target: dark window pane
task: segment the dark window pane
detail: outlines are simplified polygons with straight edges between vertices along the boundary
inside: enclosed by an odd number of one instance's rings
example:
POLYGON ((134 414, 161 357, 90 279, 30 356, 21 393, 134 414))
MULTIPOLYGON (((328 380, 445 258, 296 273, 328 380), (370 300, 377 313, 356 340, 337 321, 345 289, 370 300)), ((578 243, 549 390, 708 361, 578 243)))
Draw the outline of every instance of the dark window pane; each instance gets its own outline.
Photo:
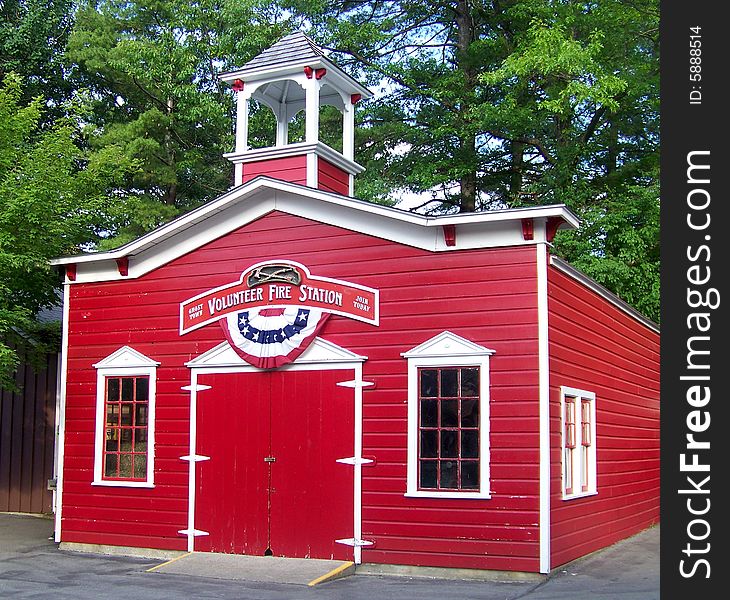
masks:
POLYGON ((148 400, 149 392, 149 381, 147 377, 141 377, 136 379, 136 397, 137 401, 144 401, 148 400))
POLYGON ((420 488, 437 488, 437 471, 438 461, 420 461, 420 488))
POLYGON ((129 404, 122 404, 121 407, 121 425, 132 425, 132 406, 129 404))
POLYGON ((440 488, 451 488, 453 489, 458 488, 457 467, 457 461, 440 461, 440 488))
POLYGON ((118 425, 119 421, 119 416, 118 405, 107 405, 106 410, 106 425, 118 425))
POLYGON ((120 380, 117 378, 108 378, 107 381, 107 398, 109 402, 119 401, 119 396, 120 388, 119 384, 120 380))
POLYGON ((132 401, 134 397, 133 398, 134 384, 134 380, 130 378, 123 378, 122 381, 121 397, 122 401, 132 401))
POLYGON ((109 430, 107 430, 107 438, 105 444, 105 449, 108 451, 118 451, 118 445, 119 443, 116 437, 111 437, 109 430))
POLYGON ((421 452, 420 456, 426 458, 434 458, 438 457, 438 430, 423 430, 421 433, 421 452))
POLYGON ((441 403, 441 427, 458 427, 458 400, 443 400, 441 403))
POLYGON ((147 433, 147 429, 145 428, 135 429, 135 439, 136 443, 135 445, 137 451, 142 451, 146 449, 146 443, 148 438, 147 433))
POLYGON ((438 370, 430 370, 424 369, 420 371, 420 397, 436 397, 438 394, 438 385, 437 387, 438 374, 438 370))
POLYGON ((118 454, 107 454, 105 459, 104 474, 107 477, 118 477, 118 454))
POLYGON ((479 395, 479 369, 475 368, 465 369, 467 368, 461 370, 461 397, 474 397, 479 395))
POLYGON ((461 464, 461 489, 479 489, 479 461, 463 461, 461 464))
POLYGON ((148 408, 146 404, 135 404, 135 425, 139 426, 143 426, 147 425, 148 408))
POLYGON ((461 443, 462 441, 461 454, 462 458, 479 458, 479 438, 478 431, 474 430, 466 430, 461 432, 461 443))
POLYGON ((120 451, 132 451, 132 430, 127 428, 120 430, 120 451))
POLYGON ((458 432, 449 430, 441 430, 441 458, 445 457, 454 458, 458 457, 458 432))
POLYGON ((461 427, 479 427, 479 404, 477 399, 466 399, 461 401, 462 410, 461 413, 461 427))
POLYGON ((421 410, 420 425, 423 427, 436 427, 438 424, 438 400, 421 400, 420 405, 421 410))
POLYGON ((441 397, 458 397, 458 370, 454 369, 443 369, 441 372, 441 397))

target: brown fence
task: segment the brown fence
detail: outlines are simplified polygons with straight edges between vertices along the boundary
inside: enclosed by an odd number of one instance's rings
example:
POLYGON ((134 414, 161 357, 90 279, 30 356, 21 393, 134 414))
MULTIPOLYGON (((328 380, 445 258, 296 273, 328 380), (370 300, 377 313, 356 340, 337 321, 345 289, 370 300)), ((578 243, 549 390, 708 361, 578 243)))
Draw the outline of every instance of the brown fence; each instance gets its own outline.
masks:
POLYGON ((0 512, 52 513, 52 494, 48 489, 48 480, 53 477, 55 426, 55 412, 58 364, 57 354, 49 354, 46 358, 45 367, 38 371, 23 363, 16 374, 16 382, 21 388, 19 394, 0 389, 0 512))

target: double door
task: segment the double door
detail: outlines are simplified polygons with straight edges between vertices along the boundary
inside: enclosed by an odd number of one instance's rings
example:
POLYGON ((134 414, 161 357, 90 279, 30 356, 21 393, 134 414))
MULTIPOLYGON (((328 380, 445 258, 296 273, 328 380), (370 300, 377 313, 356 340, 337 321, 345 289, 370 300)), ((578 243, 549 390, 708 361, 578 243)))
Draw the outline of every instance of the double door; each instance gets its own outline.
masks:
POLYGON ((344 370, 303 370, 200 375, 198 382, 212 387, 197 396, 197 454, 210 457, 196 465, 195 528, 209 533, 195 538, 195 551, 349 560, 353 549, 334 540, 353 537, 353 501, 354 495, 353 466, 336 461, 354 455, 354 395, 352 389, 335 384, 352 377, 352 372, 344 370))

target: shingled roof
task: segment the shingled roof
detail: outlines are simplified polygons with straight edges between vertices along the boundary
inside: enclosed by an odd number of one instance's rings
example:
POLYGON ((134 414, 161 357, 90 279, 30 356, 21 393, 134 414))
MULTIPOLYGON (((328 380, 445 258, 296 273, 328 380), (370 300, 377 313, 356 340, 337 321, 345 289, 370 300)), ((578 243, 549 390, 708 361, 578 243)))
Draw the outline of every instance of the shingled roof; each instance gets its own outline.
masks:
POLYGON ((283 38, 248 62, 242 68, 235 70, 238 74, 271 66, 306 60, 318 59, 324 57, 324 53, 310 38, 300 31, 296 31, 283 38))

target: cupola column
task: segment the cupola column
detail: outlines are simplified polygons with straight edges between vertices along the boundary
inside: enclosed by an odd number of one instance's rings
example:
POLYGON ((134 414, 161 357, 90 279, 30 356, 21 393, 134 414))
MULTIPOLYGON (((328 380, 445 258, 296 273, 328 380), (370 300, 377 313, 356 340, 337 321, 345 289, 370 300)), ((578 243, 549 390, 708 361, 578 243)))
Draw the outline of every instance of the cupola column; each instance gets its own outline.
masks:
POLYGON ((312 77, 306 80, 305 89, 306 98, 305 103, 306 126, 305 135, 305 139, 306 143, 317 143, 319 140, 319 121, 320 99, 320 82, 316 78, 312 77))
POLYGON ((288 112, 286 103, 284 102, 278 104, 277 109, 275 112, 277 125, 276 126, 276 139, 275 143, 276 147, 286 146, 288 142, 288 112))
POLYGON ((236 92, 236 104, 237 102, 236 122, 235 151, 238 153, 246 152, 248 148, 249 110, 251 93, 244 89, 236 92))
POLYGON ((344 103, 343 114, 343 156, 349 160, 354 160, 354 134, 355 122, 354 115, 355 111, 353 102, 349 99, 344 103))

